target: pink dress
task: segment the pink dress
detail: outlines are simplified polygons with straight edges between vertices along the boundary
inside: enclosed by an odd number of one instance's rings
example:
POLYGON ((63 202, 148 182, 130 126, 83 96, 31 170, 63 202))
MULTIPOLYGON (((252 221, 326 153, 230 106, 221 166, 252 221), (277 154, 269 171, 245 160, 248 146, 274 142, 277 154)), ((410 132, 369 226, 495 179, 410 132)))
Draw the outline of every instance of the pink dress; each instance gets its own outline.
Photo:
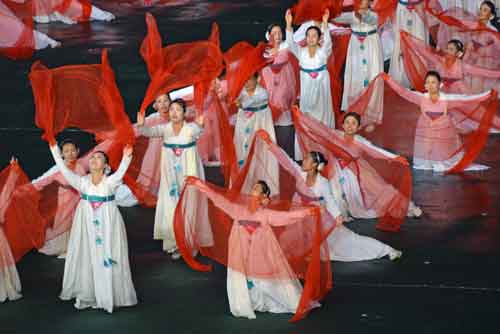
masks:
MULTIPOLYGON (((468 130, 468 126, 474 127, 468 123, 463 123, 463 119, 456 117, 448 112, 450 102, 457 102, 484 98, 488 98, 489 92, 479 95, 466 96, 462 95, 448 95, 444 93, 440 93, 438 101, 432 101, 427 93, 424 94, 408 90, 394 82, 391 78, 386 81, 398 94, 412 103, 419 105, 421 113, 417 121, 414 143, 413 158, 413 169, 431 170, 439 172, 444 172, 452 168, 462 159, 464 153, 460 150, 462 146, 462 140, 459 134, 468 130)), ((488 168, 487 166, 475 164, 471 164, 464 170, 483 170, 488 168)))
POLYGON ((290 110, 297 97, 297 89, 298 85, 297 78, 294 68, 290 60, 293 56, 290 52, 287 44, 284 42, 280 45, 278 53, 274 56, 264 55, 266 57, 272 58, 272 63, 262 69, 261 73, 265 87, 269 94, 269 103, 273 109, 277 110, 279 114, 278 119, 274 121, 276 126, 288 126, 292 125, 290 110))

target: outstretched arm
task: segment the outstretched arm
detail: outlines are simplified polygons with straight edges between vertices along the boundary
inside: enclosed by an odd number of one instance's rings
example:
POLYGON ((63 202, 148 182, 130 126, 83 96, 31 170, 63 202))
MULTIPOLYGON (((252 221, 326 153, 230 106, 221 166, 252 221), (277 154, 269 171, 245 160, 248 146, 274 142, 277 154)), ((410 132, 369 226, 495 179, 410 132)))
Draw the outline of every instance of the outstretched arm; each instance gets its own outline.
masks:
POLYGON ((75 173, 68 168, 65 163, 61 156, 60 148, 56 145, 50 147, 51 152, 57 166, 61 172, 61 173, 66 180, 72 187, 81 192, 82 178, 81 176, 75 173))
POLYGON ((121 162, 117 171, 108 177, 107 180, 108 184, 113 188, 118 187, 122 182, 122 180, 132 160, 132 156, 133 150, 132 146, 128 145, 124 147, 124 148, 121 162))

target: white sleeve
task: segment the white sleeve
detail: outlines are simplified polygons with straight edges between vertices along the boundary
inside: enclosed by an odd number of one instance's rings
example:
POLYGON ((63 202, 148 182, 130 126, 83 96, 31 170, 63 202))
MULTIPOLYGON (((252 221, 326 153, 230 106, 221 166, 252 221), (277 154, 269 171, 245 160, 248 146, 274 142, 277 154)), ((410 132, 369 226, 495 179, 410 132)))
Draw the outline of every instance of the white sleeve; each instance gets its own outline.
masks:
POLYGON ((322 196, 327 209, 330 214, 335 218, 336 218, 341 215, 341 211, 340 211, 333 195, 331 189, 329 182, 321 184, 321 192, 320 196, 322 196))
POLYGON ((132 160, 132 156, 123 156, 121 162, 117 171, 108 177, 107 180, 108 185, 112 188, 117 188, 121 183, 122 185, 122 180, 132 160))
POLYGON ((140 135, 147 137, 161 137, 163 136, 165 124, 155 126, 151 127, 146 126, 138 127, 138 132, 139 130, 140 135))
POLYGON ((332 42, 330 32, 328 28, 328 26, 325 30, 322 29, 323 37, 323 44, 321 47, 326 55, 329 57, 332 51, 332 42))
POLYGON ((375 145, 365 138, 361 136, 357 135, 355 138, 357 141, 370 148, 387 157, 392 159, 398 157, 398 155, 394 154, 391 152, 385 150, 375 145))
POLYGON ((298 58, 299 58, 299 47, 295 40, 294 41, 294 36, 293 31, 286 30, 286 43, 287 43, 289 47, 291 52, 298 58))
POLYGON ((82 176, 79 175, 70 170, 66 165, 63 159, 62 159, 60 150, 58 146, 54 145, 54 146, 50 147, 50 150, 58 168, 63 176, 70 185, 74 188, 80 192, 82 192, 82 176))
POLYGON ((344 24, 352 24, 354 21, 353 16, 354 18, 354 12, 350 11, 352 12, 344 12, 339 16, 333 19, 334 22, 344 24))

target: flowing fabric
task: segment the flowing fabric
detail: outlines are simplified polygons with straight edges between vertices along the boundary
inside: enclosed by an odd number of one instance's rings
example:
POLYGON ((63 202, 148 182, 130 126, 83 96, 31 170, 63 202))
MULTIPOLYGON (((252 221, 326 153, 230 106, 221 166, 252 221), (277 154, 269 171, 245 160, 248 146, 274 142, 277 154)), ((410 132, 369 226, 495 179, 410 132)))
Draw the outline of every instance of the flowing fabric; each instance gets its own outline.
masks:
POLYGON ((17 262, 28 252, 32 249, 41 247, 44 244, 46 227, 47 222, 41 218, 36 210, 30 211, 31 198, 39 196, 36 190, 31 184, 28 178, 18 164, 14 163, 4 169, 0 175, 0 189, 1 193, 0 202, 0 223, 3 223, 3 228, 13 254, 13 258, 17 262))
POLYGON ((185 43, 172 44, 163 49, 155 18, 147 12, 146 17, 148 32, 141 45, 140 52, 146 63, 151 80, 139 111, 144 114, 147 108, 159 95, 167 93, 173 90, 195 84, 195 104, 197 108, 197 114, 201 113, 203 103, 211 83, 221 72, 223 68, 223 58, 219 46, 218 27, 215 23, 212 28, 212 34, 208 40, 185 43))
POLYGON ((327 8, 330 13, 330 17, 334 17, 338 15, 342 10, 342 1, 330 0, 325 1, 319 0, 301 0, 292 7, 293 23, 296 24, 300 24, 312 20, 317 21, 321 21, 324 13, 327 8))
POLYGON ((36 47, 35 44, 34 32, 32 28, 32 24, 27 25, 20 20, 3 1, 0 1, 0 54, 13 59, 25 59, 31 57, 36 47))
POLYGON ((396 232, 400 230, 400 226, 404 221, 407 214, 412 188, 412 178, 409 166, 405 159, 382 151, 358 136, 353 139, 345 137, 342 132, 329 129, 320 123, 295 109, 293 114, 299 141, 303 152, 316 151, 322 152, 329 162, 324 174, 331 182, 338 182, 346 196, 348 213, 357 218, 368 218, 379 217, 377 228, 385 231, 396 232))
MULTIPOLYGON (((495 90, 477 95, 456 95, 441 93, 438 101, 432 102, 427 94, 411 91, 401 86, 385 74, 381 74, 372 82, 367 90, 350 106, 349 110, 359 113, 362 117, 362 126, 376 125, 375 131, 365 133, 366 137, 378 145, 392 150, 406 156, 413 156, 414 168, 431 169, 437 171, 449 173, 458 173, 470 168, 474 169, 472 163, 478 156, 485 144, 495 116, 497 105, 497 94, 495 90), (384 107, 380 109, 380 104, 372 102, 379 97, 375 93, 381 88, 376 85, 384 85, 384 107)), ((480 170, 485 166, 476 165, 480 170)))
POLYGON ((489 23, 485 25, 480 23, 476 15, 467 12, 459 8, 455 8, 442 12, 428 8, 428 12, 432 14, 437 19, 439 23, 436 39, 436 47, 440 50, 445 50, 449 40, 454 39, 458 39, 465 45, 465 50, 464 61, 472 65, 495 70, 500 70, 500 62, 497 56, 500 50, 500 33, 489 23))
MULTIPOLYGON (((422 41, 413 37, 402 31, 401 36, 402 44, 406 50, 404 61, 405 66, 408 77, 413 87, 420 91, 424 91, 425 78, 428 71, 433 70, 438 72, 441 76, 443 84, 442 90, 447 93, 460 94, 476 94, 493 89, 497 90, 500 86, 500 70, 491 70, 470 64, 459 58, 444 54, 427 45, 422 41)), ((494 116, 493 123, 494 130, 500 128, 500 119, 498 115, 494 116)))
POLYGON ((221 189, 203 182, 195 178, 188 178, 177 207, 175 219, 175 231, 180 251, 187 263, 196 270, 207 271, 211 269, 210 265, 203 264, 193 257, 193 250, 199 249, 201 254, 227 266, 230 271, 241 273, 250 280, 266 280, 276 282, 292 282, 299 278, 304 280, 304 287, 299 304, 292 321, 301 319, 327 292, 331 287, 331 274, 326 239, 334 227, 334 220, 330 215, 313 206, 294 204, 291 199, 296 190, 307 197, 309 190, 302 180, 292 161, 262 130, 257 132, 249 154, 249 158, 230 189, 221 189), (264 151, 270 151, 280 163, 280 179, 290 181, 281 191, 271 194, 280 194, 272 198, 271 204, 264 208, 258 208, 247 195, 257 180, 265 180, 272 189, 281 185, 260 166, 264 151), (203 199, 209 202, 209 214, 193 210, 196 203, 203 199), (247 244, 250 234, 244 232, 254 230, 257 234, 251 237, 251 245, 247 244), (213 243, 209 248, 203 245, 213 234, 213 243), (246 263, 237 259, 249 259, 246 263))

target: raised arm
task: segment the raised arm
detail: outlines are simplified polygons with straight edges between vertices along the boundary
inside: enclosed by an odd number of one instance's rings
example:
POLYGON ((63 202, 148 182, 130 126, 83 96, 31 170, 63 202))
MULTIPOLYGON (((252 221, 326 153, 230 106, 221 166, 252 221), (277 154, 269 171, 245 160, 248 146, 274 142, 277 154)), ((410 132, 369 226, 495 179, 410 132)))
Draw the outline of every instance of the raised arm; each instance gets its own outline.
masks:
POLYGON ((68 168, 65 163, 61 156, 60 148, 56 145, 50 147, 51 152, 56 164, 60 171, 63 176, 70 185, 81 193, 82 177, 75 173, 68 168))
POLYGON ((299 52, 300 50, 298 45, 295 41, 293 37, 293 29, 292 25, 293 17, 289 8, 286 12, 285 16, 286 26, 286 42, 288 45, 292 53, 298 58, 299 56, 299 52))
POLYGON ((329 14, 329 10, 327 9, 323 15, 321 28, 323 35, 323 43, 321 47, 327 56, 331 55, 332 49, 332 44, 331 37, 328 25, 329 14))
POLYGON ((146 137, 162 137, 164 133, 164 128, 167 124, 162 124, 151 127, 145 126, 145 117, 143 114, 139 113, 137 115, 137 120, 136 127, 138 131, 139 134, 146 137))
POLYGON ((132 160, 132 154, 133 150, 132 146, 128 145, 124 147, 123 152, 122 159, 118 168, 116 172, 108 176, 107 181, 108 185, 112 188, 117 188, 121 183, 122 185, 122 180, 132 160))
POLYGON ((57 165, 54 165, 54 166, 44 173, 44 174, 37 178, 33 180, 32 181, 33 186, 38 190, 42 189, 53 182, 54 181, 53 176, 59 172, 57 165))
POLYGON ((338 17, 334 18, 334 23, 346 24, 350 25, 354 23, 354 12, 352 11, 348 12, 342 12, 338 17))

